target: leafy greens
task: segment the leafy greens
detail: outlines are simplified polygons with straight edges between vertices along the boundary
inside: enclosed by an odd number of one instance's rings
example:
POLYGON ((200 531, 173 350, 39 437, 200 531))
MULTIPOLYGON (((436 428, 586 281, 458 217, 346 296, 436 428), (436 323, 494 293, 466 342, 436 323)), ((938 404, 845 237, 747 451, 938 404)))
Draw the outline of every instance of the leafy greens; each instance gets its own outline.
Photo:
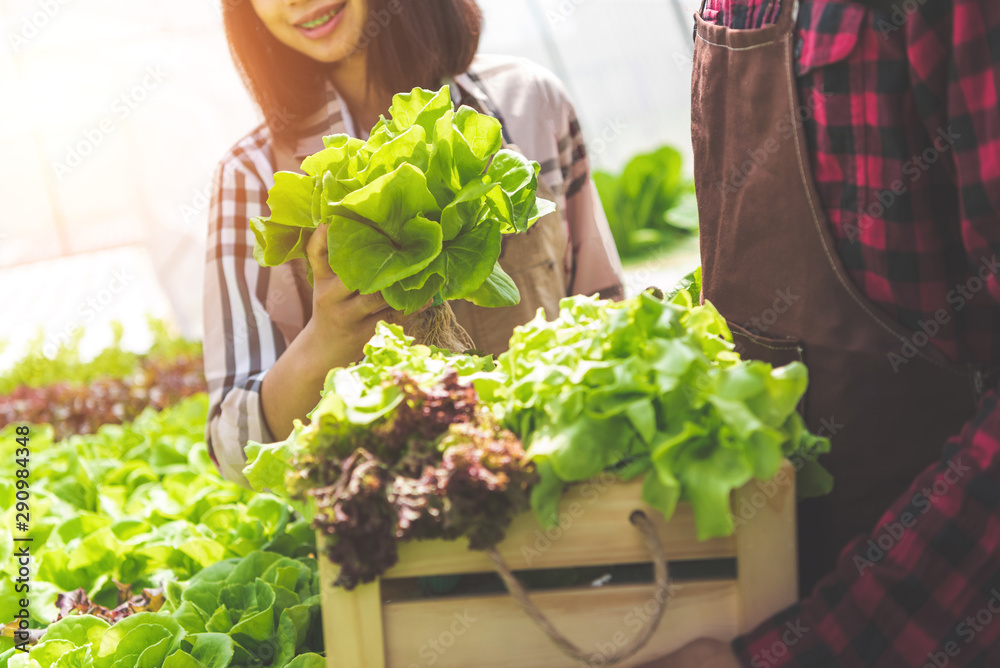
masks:
MULTIPOLYGON (((111 608, 118 603, 119 582, 137 588, 160 588, 165 581, 184 581, 221 559, 242 556, 262 547, 296 557, 314 549, 314 533, 305 521, 295 518, 287 504, 271 495, 259 494, 222 479, 211 462, 204 440, 207 396, 200 393, 158 413, 149 409, 130 424, 102 426, 96 434, 54 441, 50 428, 33 430, 31 530, 33 565, 31 607, 32 625, 44 626, 57 617, 57 594, 80 589, 97 604, 111 608)), ((9 621, 19 608, 15 583, 17 563, 11 556, 15 548, 10 532, 0 532, 0 624, 9 621)), ((12 478, 0 481, 0 518, 10 526, 14 524, 16 486, 12 478)), ((17 443, 12 426, 0 433, 0 455, 12 462, 17 443)))
POLYGON ((302 173, 278 172, 268 198, 270 217, 253 219, 250 224, 255 236, 254 258, 265 267, 304 257, 310 235, 320 225, 326 224, 330 266, 348 288, 366 294, 380 292, 391 307, 411 314, 432 300, 464 299, 485 307, 509 306, 520 302, 517 288, 498 263, 502 235, 523 232, 539 218, 554 210, 554 204, 536 197, 539 166, 514 151, 502 148, 501 123, 468 107, 453 108, 448 85, 436 92, 420 89, 394 96, 389 119, 381 117, 366 142, 343 134, 324 138, 325 149, 303 160, 302 173))
POLYGON ((493 367, 492 359, 452 355, 416 344, 396 326, 379 323, 375 339, 366 347, 366 360, 359 365, 330 372, 323 397, 306 427, 297 421, 292 434, 285 442, 267 445, 250 443, 245 475, 255 487, 287 493, 293 500, 310 500, 315 511, 313 526, 328 536, 324 552, 340 569, 337 584, 349 589, 378 577, 397 562, 397 541, 467 536, 471 549, 484 549, 500 541, 513 516, 529 507, 529 488, 536 478, 518 439, 499 425, 490 411, 480 404, 474 384, 478 377, 489 388, 495 381, 484 374, 493 367))
POLYGON ((623 258, 637 257, 668 245, 690 235, 698 226, 698 212, 693 183, 682 176, 682 156, 675 148, 664 146, 651 152, 634 156, 618 176, 604 171, 595 171, 593 177, 618 250, 623 258))
POLYGON ((166 604, 157 612, 138 612, 111 625, 97 616, 71 614, 48 626, 38 642, 26 654, 13 647, 0 653, 0 668, 226 668, 230 666, 271 666, 275 668, 321 668, 325 665, 320 612, 320 586, 316 559, 309 558, 292 559, 272 552, 253 551, 244 557, 218 561, 198 572, 185 587, 173 581, 166 589, 166 604))
POLYGON ((694 306, 691 291, 681 290, 667 303, 647 293, 618 304, 580 296, 563 299, 559 317, 550 323, 540 316, 514 331, 509 350, 497 359, 503 382, 496 386, 506 425, 522 438, 542 478, 532 493, 532 505, 544 524, 554 524, 559 500, 564 484, 589 479, 610 468, 626 479, 644 474, 643 499, 670 519, 679 500, 691 501, 700 540, 733 533, 729 494, 752 479, 771 479, 787 456, 801 459, 809 476, 800 476, 800 481, 815 481, 818 488, 802 490, 812 494, 829 492, 829 478, 814 460, 817 454, 828 451, 829 441, 809 434, 796 408, 807 387, 807 369, 799 362, 777 369, 759 361, 740 361, 726 323, 711 304, 694 306))

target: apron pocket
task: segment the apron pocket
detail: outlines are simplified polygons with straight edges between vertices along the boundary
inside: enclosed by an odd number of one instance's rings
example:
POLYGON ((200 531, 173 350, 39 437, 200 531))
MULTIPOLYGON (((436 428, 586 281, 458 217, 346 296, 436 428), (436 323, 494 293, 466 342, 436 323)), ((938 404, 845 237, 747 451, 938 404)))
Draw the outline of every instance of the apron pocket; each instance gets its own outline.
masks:
POLYGON ((792 338, 770 338, 754 334, 742 327, 727 320, 727 324, 732 332, 736 351, 745 359, 758 360, 770 363, 775 367, 784 366, 795 361, 804 362, 803 348, 800 340, 792 338))
MULTIPOLYGON (((754 334, 742 327, 727 320, 728 325, 732 333, 736 351, 743 359, 764 361, 776 368, 795 362, 804 362, 804 349, 800 340, 793 338, 770 338, 754 334)), ((808 388, 798 406, 798 411, 804 418, 806 415, 806 404, 809 394, 808 388)))

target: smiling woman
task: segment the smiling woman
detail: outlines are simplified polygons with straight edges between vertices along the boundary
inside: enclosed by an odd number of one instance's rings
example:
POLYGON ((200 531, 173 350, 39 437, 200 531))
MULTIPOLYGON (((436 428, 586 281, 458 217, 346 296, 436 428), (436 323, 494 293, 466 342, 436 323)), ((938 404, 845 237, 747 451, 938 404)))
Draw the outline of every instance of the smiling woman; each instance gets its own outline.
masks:
MULTIPOLYGON (((353 92, 370 99, 376 95, 384 104, 377 105, 379 113, 388 108, 390 95, 416 86, 436 87, 442 78, 466 71, 475 54, 482 27, 482 16, 474 0, 443 0, 432 3, 417 3, 412 0, 347 0, 343 2, 290 2, 286 0, 256 0, 223 3, 225 24, 231 52, 251 94, 263 112, 269 129, 279 141, 292 139, 296 131, 290 118, 301 118, 325 103, 325 82, 332 78, 341 95, 351 98, 353 92)), ((371 127, 373 121, 359 126, 371 127)))
POLYGON ((576 294, 622 295, 621 265, 590 176, 590 167, 576 114, 561 83, 549 72, 523 59, 476 56, 483 18, 476 0, 345 0, 256 0, 224 4, 224 17, 232 54, 249 90, 264 114, 265 123, 238 143, 220 162, 211 211, 205 289, 205 365, 211 400, 207 439, 214 459, 225 476, 243 483, 244 447, 250 440, 264 443, 286 438, 295 419, 304 419, 317 402, 327 371, 359 360, 380 319, 420 328, 411 316, 390 308, 381 295, 352 292, 330 268, 325 234, 312 235, 306 255, 274 267, 260 267, 253 257, 254 241, 249 219, 269 217, 268 194, 278 171, 299 171, 304 158, 324 149, 323 136, 340 134, 362 139, 388 109, 395 93, 447 87, 452 99, 444 106, 465 105, 498 121, 504 142, 538 164, 538 192, 558 206, 521 237, 501 246, 499 264, 517 286, 522 302, 503 308, 483 308, 459 299, 453 302, 456 321, 470 334, 462 348, 502 353, 514 327, 529 321, 540 307, 554 319, 560 298, 576 294))
POLYGON ((257 15, 274 37, 287 46, 306 55, 319 62, 332 63, 341 60, 354 51, 359 40, 367 3, 363 0, 353 0, 330 4, 309 10, 277 0, 253 0, 252 5, 257 15), (335 31, 339 31, 335 37, 324 39, 335 31))

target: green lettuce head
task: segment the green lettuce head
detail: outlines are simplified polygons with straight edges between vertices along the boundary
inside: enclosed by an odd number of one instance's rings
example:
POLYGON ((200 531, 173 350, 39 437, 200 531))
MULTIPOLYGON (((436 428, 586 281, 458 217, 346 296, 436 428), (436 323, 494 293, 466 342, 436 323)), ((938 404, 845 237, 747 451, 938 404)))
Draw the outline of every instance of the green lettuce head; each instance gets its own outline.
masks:
POLYGON ((539 165, 502 146, 501 124, 495 119, 464 106, 454 110, 447 85, 437 92, 420 89, 394 96, 389 119, 381 117, 366 142, 340 134, 324 138, 325 149, 303 160, 302 173, 278 172, 268 198, 271 217, 250 220, 255 239, 254 257, 262 266, 276 266, 293 259, 306 257, 306 243, 317 226, 326 224, 330 266, 348 288, 366 294, 380 292, 391 307, 412 314, 430 301, 464 299, 483 307, 514 306, 521 299, 516 287, 498 264, 502 235, 526 231, 539 218, 555 210, 554 203, 536 198, 539 165))

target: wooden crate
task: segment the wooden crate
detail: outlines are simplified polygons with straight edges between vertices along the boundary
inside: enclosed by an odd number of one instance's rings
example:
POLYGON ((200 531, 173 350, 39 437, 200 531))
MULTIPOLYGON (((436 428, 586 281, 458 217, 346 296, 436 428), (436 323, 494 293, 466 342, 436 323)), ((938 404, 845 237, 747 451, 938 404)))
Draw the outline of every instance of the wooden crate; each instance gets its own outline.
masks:
MULTIPOLYGON (((569 488, 561 503, 562 531, 552 531, 547 545, 531 512, 516 518, 498 549, 513 570, 544 569, 651 562, 640 532, 628 521, 633 510, 642 509, 655 524, 669 561, 735 558, 738 576, 733 579, 682 582, 670 590, 661 623, 646 647, 618 666, 637 666, 703 636, 728 640, 797 600, 794 472, 787 462, 775 479, 767 483, 752 482, 734 494, 735 536, 728 538, 697 542, 691 507, 680 505, 671 523, 641 502, 641 481, 603 484, 598 480, 569 488)), ((508 595, 453 597, 384 603, 379 581, 348 592, 332 586, 337 567, 321 557, 323 625, 328 668, 412 668, 431 665, 441 668, 557 667, 582 665, 564 656, 508 595)), ((634 638, 646 610, 655 609, 655 584, 570 588, 534 593, 532 599, 562 633, 584 650, 607 653, 634 638)), ((382 580, 493 571, 487 555, 468 550, 466 540, 413 542, 400 547, 400 561, 382 580)))

